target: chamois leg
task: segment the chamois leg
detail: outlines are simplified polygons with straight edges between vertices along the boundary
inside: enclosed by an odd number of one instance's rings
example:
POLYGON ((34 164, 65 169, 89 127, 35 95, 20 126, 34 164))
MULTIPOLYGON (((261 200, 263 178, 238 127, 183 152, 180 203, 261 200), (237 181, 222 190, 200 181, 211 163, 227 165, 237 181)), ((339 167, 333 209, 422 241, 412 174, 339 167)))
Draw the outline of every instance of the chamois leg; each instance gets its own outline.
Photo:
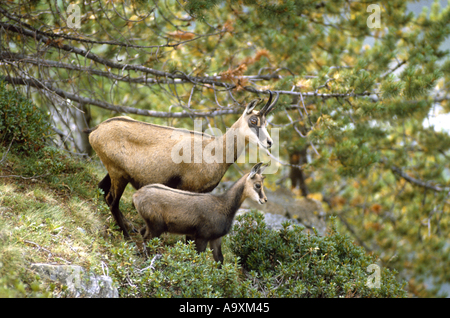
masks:
POLYGON ((209 243, 212 250, 213 256, 215 261, 220 263, 223 264, 223 259, 224 261, 223 255, 221 249, 221 242, 222 238, 220 236, 220 238, 213 240, 212 239, 209 243))
MULTIPOLYGON (((147 258, 148 258, 147 246, 147 242, 152 238, 155 237, 151 234, 153 233, 150 231, 149 223, 145 218, 146 225, 145 225, 140 229, 140 233, 143 239, 143 251, 146 259, 147 258)), ((142 213, 141 216, 142 218, 142 213)))
POLYGON ((164 221, 163 219, 156 216, 154 214, 152 215, 151 211, 147 211, 143 213, 140 212, 142 211, 138 211, 140 215, 144 220, 145 221, 145 225, 140 229, 140 232, 142 236, 145 243, 152 238, 157 237, 159 237, 164 231, 165 226, 164 221))
POLYGON ((112 180, 111 192, 112 198, 112 202, 110 206, 111 212, 117 224, 118 224, 124 235, 124 237, 129 238, 129 234, 126 225, 125 227, 124 219, 125 219, 119 208, 119 205, 120 199, 123 193, 128 182, 122 179, 122 180, 117 181, 113 179, 112 180))
POLYGON ((207 240, 199 238, 195 238, 194 242, 195 242, 196 247, 196 251, 199 253, 204 252, 206 249, 208 242, 207 240))
POLYGON ((140 229, 140 232, 143 238, 143 251, 146 258, 148 258, 147 245, 147 243, 151 238, 158 237, 163 233, 164 229, 164 223, 159 222, 161 223, 156 222, 152 223, 146 218, 145 219, 139 211, 140 216, 144 218, 146 225, 140 229))
POLYGON ((149 227, 148 226, 144 226, 140 231, 143 238, 144 244, 145 246, 150 239, 154 237, 149 229, 149 227))
POLYGON ((113 199, 111 193, 110 195, 111 183, 111 179, 108 173, 104 178, 98 185, 99 188, 103 190, 104 194, 104 198, 108 206, 111 206, 113 199))

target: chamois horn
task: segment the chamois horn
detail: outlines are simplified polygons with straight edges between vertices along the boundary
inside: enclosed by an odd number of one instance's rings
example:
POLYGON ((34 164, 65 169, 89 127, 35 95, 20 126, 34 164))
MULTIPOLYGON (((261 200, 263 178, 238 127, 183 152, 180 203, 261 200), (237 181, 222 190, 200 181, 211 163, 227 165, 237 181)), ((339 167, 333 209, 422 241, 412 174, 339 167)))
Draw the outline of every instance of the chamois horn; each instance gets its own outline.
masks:
POLYGON ((277 91, 276 94, 277 95, 274 101, 272 102, 273 93, 269 89, 269 98, 267 104, 259 111, 265 115, 269 113, 274 107, 277 102, 279 97, 279 93, 277 91))

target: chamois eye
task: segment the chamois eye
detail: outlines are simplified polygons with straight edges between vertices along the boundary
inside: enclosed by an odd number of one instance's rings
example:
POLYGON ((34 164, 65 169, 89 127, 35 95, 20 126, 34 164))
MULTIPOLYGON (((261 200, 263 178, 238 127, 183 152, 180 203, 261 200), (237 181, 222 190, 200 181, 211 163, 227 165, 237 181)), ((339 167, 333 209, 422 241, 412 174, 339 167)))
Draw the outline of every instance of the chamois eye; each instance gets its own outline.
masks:
POLYGON ((257 119, 253 117, 250 119, 250 124, 255 125, 257 124, 257 119))
POLYGON ((262 188, 261 187, 261 185, 259 184, 255 184, 255 188, 258 189, 262 188))

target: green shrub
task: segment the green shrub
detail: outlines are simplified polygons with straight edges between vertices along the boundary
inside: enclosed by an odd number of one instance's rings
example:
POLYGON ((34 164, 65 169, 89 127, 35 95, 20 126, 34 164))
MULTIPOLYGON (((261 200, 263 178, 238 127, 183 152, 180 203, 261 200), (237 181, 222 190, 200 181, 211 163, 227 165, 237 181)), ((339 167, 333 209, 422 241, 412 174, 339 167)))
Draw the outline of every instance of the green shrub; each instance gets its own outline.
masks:
POLYGON ((51 134, 51 128, 49 122, 49 116, 47 115, 24 96, 15 90, 10 90, 6 88, 6 83, 0 80, 0 144, 7 147, 13 140, 13 148, 19 152, 23 151, 27 153, 37 151, 43 147, 46 139, 51 134))
POLYGON ((15 271, 7 272, 3 272, 0 276, 0 298, 49 298, 52 296, 50 291, 41 283, 39 276, 35 276, 34 278, 30 279, 25 279, 22 277, 26 276, 25 269, 20 267, 20 273, 17 273, 17 268, 15 271))
POLYGON ((135 244, 124 243, 118 248, 112 248, 113 259, 109 264, 110 275, 120 284, 119 291, 121 297, 180 297, 184 298, 197 297, 247 297, 252 296, 249 288, 249 283, 241 283, 239 277, 239 268, 237 261, 233 264, 225 264, 220 270, 217 263, 212 260, 210 250, 200 254, 196 253, 193 244, 185 244, 179 241, 172 247, 166 247, 160 259, 156 258, 156 252, 164 248, 159 237, 148 242, 150 255, 147 261, 142 263, 136 255, 136 248, 135 244), (153 259, 155 259, 152 269, 150 266, 153 259))
POLYGON ((305 234, 300 227, 284 224, 282 230, 276 231, 267 228, 262 213, 252 212, 238 217, 232 232, 224 238, 224 244, 235 254, 234 261, 224 264, 220 270, 217 263, 213 261, 209 249, 206 253, 196 254, 193 244, 177 243, 173 246, 164 246, 160 238, 156 238, 148 242, 149 258, 144 262, 136 253, 136 244, 123 242, 120 247, 110 248, 113 256, 108 265, 110 274, 119 285, 120 297, 314 297, 406 297, 404 286, 395 279, 395 272, 384 268, 380 272, 380 288, 366 286, 369 280, 368 266, 375 263, 376 257, 367 255, 362 248, 355 245, 347 236, 339 234, 333 226, 327 236, 321 237, 315 234, 305 234), (160 258, 155 257, 160 252, 160 258))
POLYGON ((4 221, 3 217, 0 217, 0 298, 32 298, 51 297, 51 293, 47 287, 42 284, 41 279, 26 268, 30 265, 27 259, 28 255, 17 246, 17 242, 12 242, 10 236, 13 228, 4 221))
POLYGON ((283 229, 278 232, 267 228, 262 214, 253 212, 237 217, 237 221, 229 238, 232 251, 241 261, 241 265, 247 272, 254 286, 264 297, 407 297, 403 287, 395 278, 394 273, 385 268, 381 270, 380 288, 370 288, 366 286, 369 276, 367 272, 367 267, 376 262, 376 257, 367 255, 363 248, 355 245, 347 236, 339 234, 333 225, 329 234, 323 237, 316 235, 305 234, 299 226, 292 226, 287 223, 283 224, 283 229))

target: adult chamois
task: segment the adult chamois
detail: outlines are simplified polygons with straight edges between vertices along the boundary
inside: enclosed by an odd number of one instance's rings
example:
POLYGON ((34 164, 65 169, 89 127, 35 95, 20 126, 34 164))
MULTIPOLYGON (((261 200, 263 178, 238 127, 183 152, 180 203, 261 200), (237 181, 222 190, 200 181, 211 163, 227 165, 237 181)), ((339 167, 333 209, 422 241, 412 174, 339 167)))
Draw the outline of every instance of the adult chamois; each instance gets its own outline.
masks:
POLYGON ((195 193, 187 191, 173 189, 160 184, 152 184, 143 187, 133 194, 133 202, 138 212, 146 224, 140 231, 144 240, 144 245, 151 238, 158 237, 165 232, 188 235, 192 237, 196 246, 196 251, 200 253, 205 250, 209 241, 214 256, 214 260, 223 263, 223 256, 221 250, 221 237, 229 233, 235 214, 245 199, 249 198, 263 205, 267 200, 263 188, 264 177, 262 173, 267 166, 260 162, 253 167, 250 173, 245 174, 229 189, 221 195, 195 193))
POLYGON ((116 221, 125 237, 129 237, 128 230, 124 223, 124 218, 119 209, 119 201, 127 184, 131 183, 137 190, 148 184, 160 183, 171 188, 200 193, 210 192, 216 187, 231 164, 233 164, 244 150, 248 142, 258 144, 264 148, 270 148, 273 142, 266 129, 266 116, 274 107, 279 97, 278 93, 272 103, 272 91, 270 95, 268 101, 259 111, 253 110, 260 99, 253 100, 247 106, 241 116, 224 135, 215 137, 199 132, 163 126, 137 121, 127 117, 118 117, 107 120, 88 131, 90 144, 106 167, 108 173, 98 186, 104 191, 105 199, 116 221), (179 149, 180 144, 189 145, 175 152, 178 159, 180 153, 188 150, 189 154, 183 153, 188 159, 178 162, 174 160, 174 149, 179 149), (205 149, 215 152, 216 160, 211 161, 211 156, 204 157, 200 156, 205 149))

